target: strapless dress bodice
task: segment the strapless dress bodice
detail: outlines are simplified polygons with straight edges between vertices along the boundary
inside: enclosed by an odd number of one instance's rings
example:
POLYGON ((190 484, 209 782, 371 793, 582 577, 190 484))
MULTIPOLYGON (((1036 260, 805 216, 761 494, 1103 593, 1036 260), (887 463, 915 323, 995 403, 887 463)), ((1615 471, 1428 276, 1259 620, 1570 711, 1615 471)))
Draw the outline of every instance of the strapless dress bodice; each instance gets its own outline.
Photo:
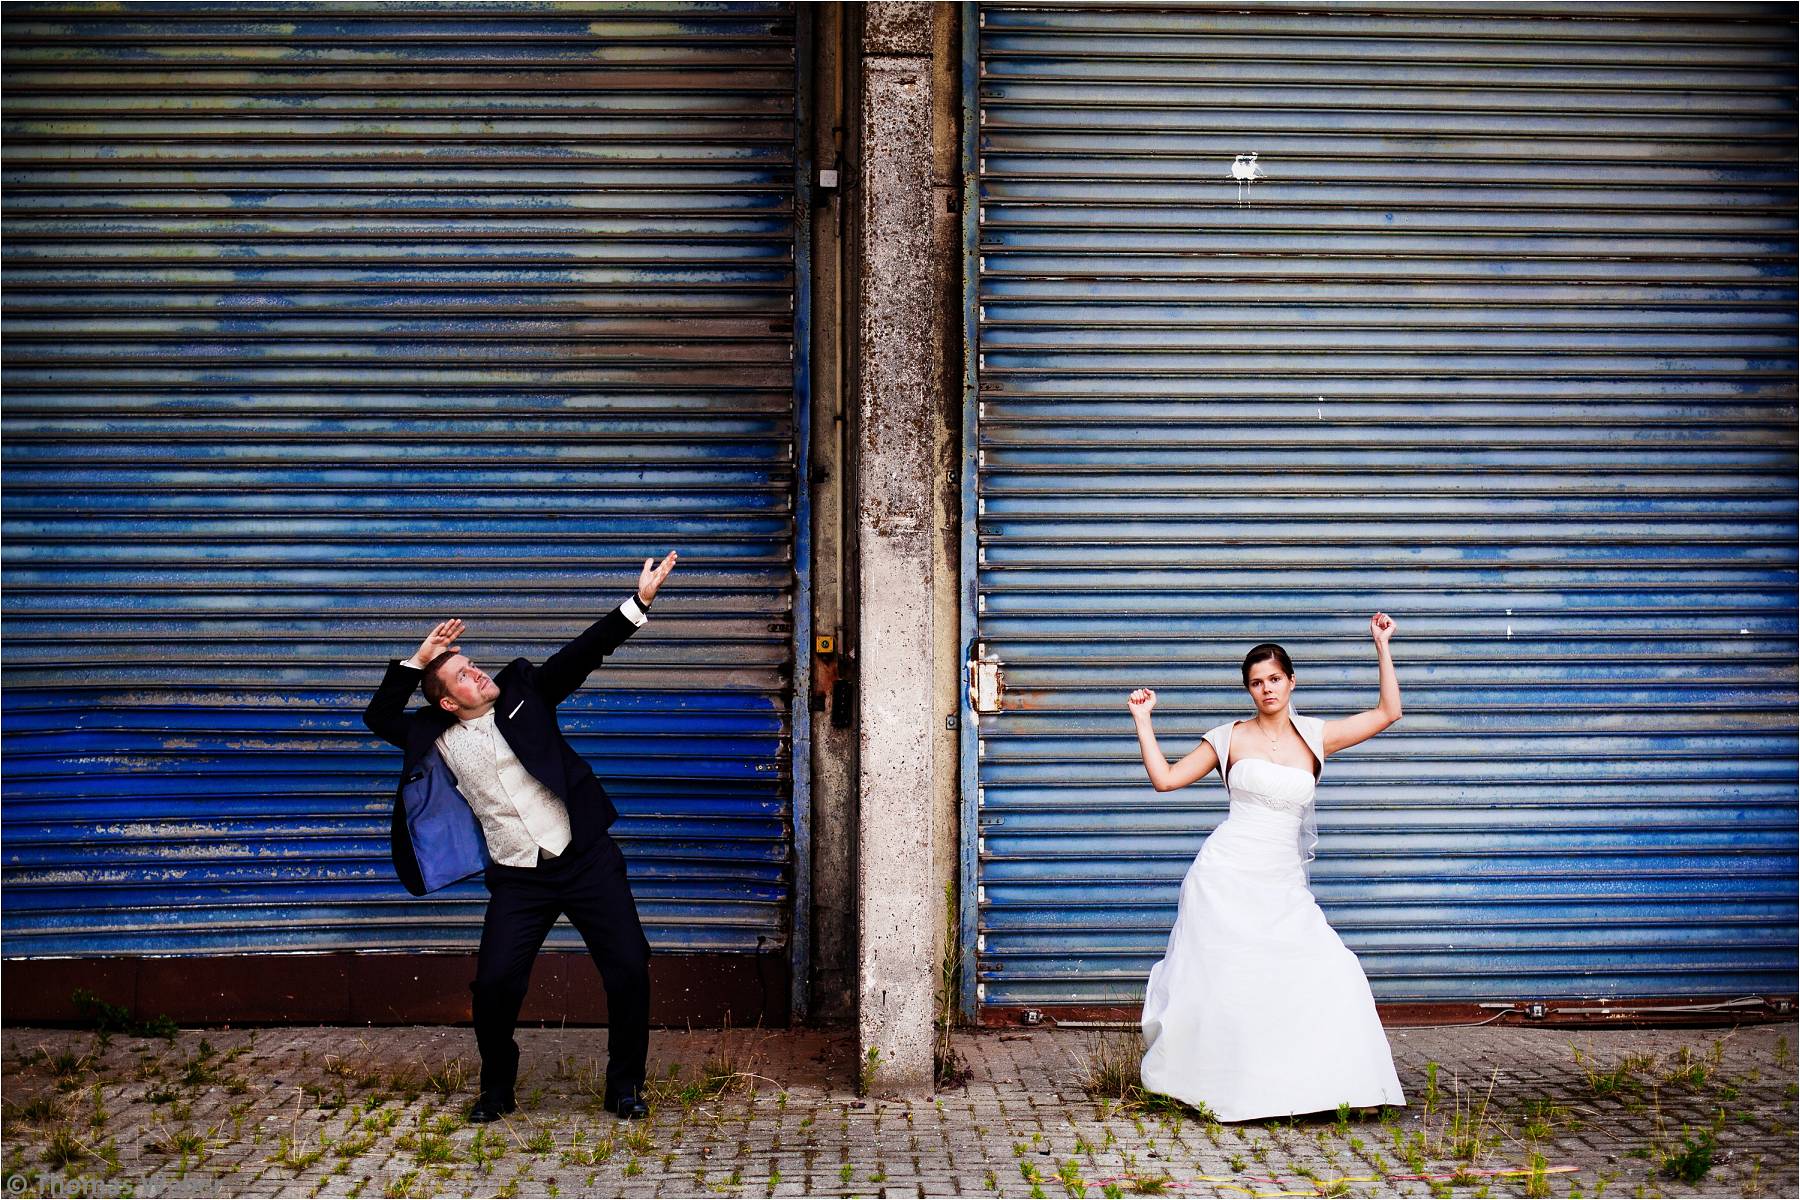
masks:
POLYGON ((1315 779, 1310 771, 1258 758, 1240 758, 1230 769, 1228 794, 1234 803, 1243 803, 1299 817, 1304 817, 1314 797, 1315 779))

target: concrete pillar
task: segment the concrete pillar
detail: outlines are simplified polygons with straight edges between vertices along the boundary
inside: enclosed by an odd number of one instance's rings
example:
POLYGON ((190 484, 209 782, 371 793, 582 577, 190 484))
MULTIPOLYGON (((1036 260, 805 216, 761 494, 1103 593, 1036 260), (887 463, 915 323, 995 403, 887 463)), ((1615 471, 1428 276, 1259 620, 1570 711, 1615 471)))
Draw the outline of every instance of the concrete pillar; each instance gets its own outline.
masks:
POLYGON ((950 268, 934 243, 932 36, 936 4, 874 2, 861 7, 863 44, 858 205, 860 215, 858 550, 860 566, 860 703, 858 869, 858 1023, 863 1079, 878 1094, 920 1093, 931 1089, 936 965, 933 952, 942 898, 934 860, 934 556, 934 491, 942 405, 943 273, 950 268))

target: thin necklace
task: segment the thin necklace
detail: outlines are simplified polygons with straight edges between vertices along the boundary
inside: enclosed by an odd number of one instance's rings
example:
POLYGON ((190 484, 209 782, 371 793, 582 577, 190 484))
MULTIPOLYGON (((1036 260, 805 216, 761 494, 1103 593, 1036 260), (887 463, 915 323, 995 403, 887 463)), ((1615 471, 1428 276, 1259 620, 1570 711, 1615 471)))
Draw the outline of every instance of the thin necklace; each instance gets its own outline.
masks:
POLYGON ((1270 733, 1262 727, 1260 721, 1257 721, 1258 728, 1263 732, 1269 743, 1272 752, 1278 748, 1278 735, 1270 733))

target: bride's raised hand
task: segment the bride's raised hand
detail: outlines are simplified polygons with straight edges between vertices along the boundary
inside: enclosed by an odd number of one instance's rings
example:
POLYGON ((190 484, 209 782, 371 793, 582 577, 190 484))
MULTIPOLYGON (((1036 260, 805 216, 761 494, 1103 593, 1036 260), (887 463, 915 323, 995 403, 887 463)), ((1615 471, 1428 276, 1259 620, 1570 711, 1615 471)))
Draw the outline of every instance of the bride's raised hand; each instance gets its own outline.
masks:
POLYGON ((1396 627, 1395 623, 1386 613, 1378 612, 1371 617, 1370 624, 1372 636, 1378 646, 1386 646, 1396 627))
POLYGON ((1148 718, 1156 705, 1156 694, 1152 689, 1141 688, 1132 692, 1128 698, 1127 705, 1134 719, 1148 718))

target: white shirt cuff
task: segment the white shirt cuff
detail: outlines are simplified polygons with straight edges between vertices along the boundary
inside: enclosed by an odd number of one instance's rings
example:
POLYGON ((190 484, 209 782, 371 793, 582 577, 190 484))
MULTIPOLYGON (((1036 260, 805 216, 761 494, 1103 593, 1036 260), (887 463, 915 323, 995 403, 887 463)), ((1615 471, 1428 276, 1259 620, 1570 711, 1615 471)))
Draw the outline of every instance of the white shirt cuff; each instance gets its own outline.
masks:
POLYGON ((415 670, 422 671, 424 667, 423 663, 418 662, 416 656, 401 661, 398 665, 415 670))
POLYGON ((629 596, 621 605, 620 609, 635 626, 642 627, 647 621, 647 615, 641 607, 635 594, 629 596))

